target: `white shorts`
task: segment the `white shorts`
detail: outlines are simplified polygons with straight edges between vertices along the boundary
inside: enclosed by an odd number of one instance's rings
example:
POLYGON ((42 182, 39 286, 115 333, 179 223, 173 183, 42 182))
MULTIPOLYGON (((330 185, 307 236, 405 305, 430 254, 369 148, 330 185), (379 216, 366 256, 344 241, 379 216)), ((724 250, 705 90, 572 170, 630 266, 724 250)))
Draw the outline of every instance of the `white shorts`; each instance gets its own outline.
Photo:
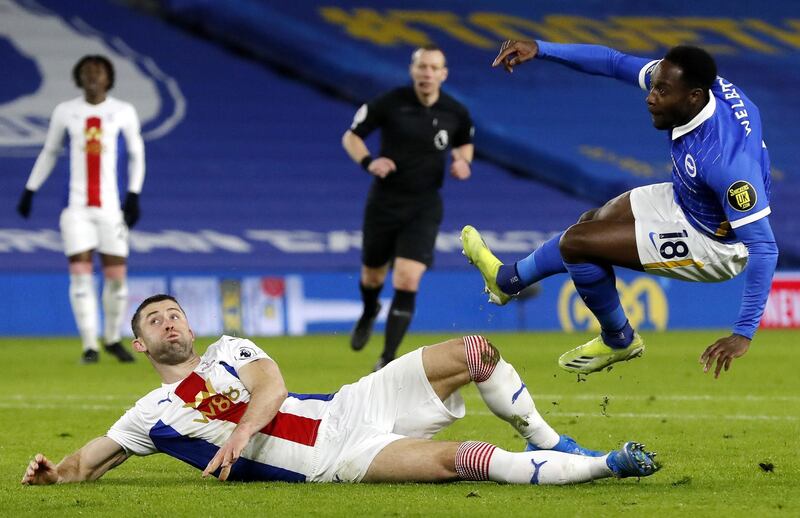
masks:
POLYGON ((115 211, 91 207, 67 207, 62 211, 60 218, 60 225, 65 255, 70 256, 86 251, 95 250, 103 254, 123 257, 127 257, 129 252, 128 241, 128 229, 123 219, 122 210, 115 211))
POLYGON ((742 242, 726 244, 716 240, 696 229, 688 221, 683 211, 674 200, 672 183, 660 183, 633 189, 630 194, 630 200, 635 222, 636 239, 639 258, 645 271, 654 274, 683 280, 705 282, 718 282, 728 280, 741 273, 747 263, 748 251, 742 242))
POLYGON ((356 383, 344 386, 337 394, 329 414, 322 425, 319 455, 314 472, 309 476, 309 481, 320 482, 358 482, 362 480, 376 455, 389 444, 404 437, 429 438, 442 429, 465 415, 465 405, 460 393, 456 392, 443 402, 436 395, 425 374, 422 361, 422 349, 417 349, 398 358, 379 371, 362 378, 356 383))

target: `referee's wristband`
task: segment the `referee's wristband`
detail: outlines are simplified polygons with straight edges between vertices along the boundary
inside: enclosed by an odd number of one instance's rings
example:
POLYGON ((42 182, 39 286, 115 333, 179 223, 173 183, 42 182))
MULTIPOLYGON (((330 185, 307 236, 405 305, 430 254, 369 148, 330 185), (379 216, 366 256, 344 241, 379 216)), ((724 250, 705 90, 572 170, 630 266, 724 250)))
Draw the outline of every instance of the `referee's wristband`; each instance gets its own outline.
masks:
POLYGON ((368 154, 359 162, 362 168, 367 171, 369 170, 369 166, 373 160, 371 156, 371 155, 368 154))

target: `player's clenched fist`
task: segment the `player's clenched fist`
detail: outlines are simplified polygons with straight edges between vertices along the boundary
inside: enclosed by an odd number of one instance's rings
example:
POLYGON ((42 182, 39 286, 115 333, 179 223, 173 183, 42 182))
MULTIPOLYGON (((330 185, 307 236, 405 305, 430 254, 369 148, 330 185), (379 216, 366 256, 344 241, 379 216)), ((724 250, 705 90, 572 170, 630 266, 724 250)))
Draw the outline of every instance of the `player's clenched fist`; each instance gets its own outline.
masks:
POLYGON ((470 164, 466 159, 460 158, 453 161, 451 165, 450 174, 454 177, 460 180, 464 180, 468 179, 471 175, 471 171, 470 164))
POLYGON ((371 174, 380 178, 384 178, 397 169, 396 165, 393 160, 385 157, 379 157, 371 162, 368 167, 368 170, 371 174))

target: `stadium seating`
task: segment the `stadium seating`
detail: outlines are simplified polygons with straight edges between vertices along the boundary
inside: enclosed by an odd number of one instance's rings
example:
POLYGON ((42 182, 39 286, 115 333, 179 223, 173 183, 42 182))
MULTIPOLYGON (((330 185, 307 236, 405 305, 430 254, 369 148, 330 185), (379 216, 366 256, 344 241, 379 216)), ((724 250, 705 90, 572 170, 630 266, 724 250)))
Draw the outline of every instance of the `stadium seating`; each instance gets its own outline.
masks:
MULTIPOLYGON (((314 270, 352 270, 358 268, 361 216, 370 178, 346 157, 339 140, 349 125, 358 104, 277 72, 253 58, 186 34, 183 30, 113 5, 99 5, 91 9, 55 2, 45 4, 49 10, 26 15, 41 23, 58 23, 75 41, 75 55, 65 56, 47 32, 37 35, 42 54, 24 59, 12 48, 2 48, 7 55, 42 68, 53 67, 65 75, 58 97, 38 99, 40 115, 47 117, 57 101, 80 93, 70 84, 69 67, 83 48, 106 52, 118 63, 117 85, 111 94, 133 101, 140 110, 146 142, 147 176, 142 197, 142 218, 133 235, 132 271, 233 269, 259 271, 314 270), (158 109, 136 87, 146 85, 156 97, 158 109), (74 22, 76 16, 93 30, 91 41, 80 41, 90 29, 74 22), (184 60, 187 55, 202 56, 202 62, 184 60), (114 23, 125 17, 125 25, 114 23)), ((540 238, 571 223, 589 204, 480 160, 474 164, 474 178, 462 184, 450 178, 445 184, 447 237, 436 260, 439 267, 467 268, 454 240, 463 224, 471 223, 496 232, 526 231, 524 238, 509 237, 508 251, 522 253, 540 238)), ((65 156, 35 199, 32 219, 26 223, 11 210, 0 212, 0 228, 8 251, 0 254, 0 269, 11 271, 23 264, 28 271, 63 271, 65 261, 59 251, 55 230, 66 184, 67 162, 65 156)), ((6 146, 0 152, 4 183, 4 206, 13 208, 41 145, 6 146)), ((10 97, 30 94, 41 79, 29 65, 0 87, 10 97)), ((375 138, 370 144, 377 153, 375 138)))
MULTIPOLYGON (((115 61, 118 79, 112 94, 136 104, 146 141, 147 177, 142 198, 142 219, 132 233, 131 276, 137 280, 129 295, 134 302, 154 290, 205 290, 220 297, 194 297, 209 315, 238 316, 246 309, 244 330, 264 334, 348 329, 360 310, 355 279, 358 270, 361 216, 370 178, 343 153, 339 140, 360 103, 383 90, 406 82, 408 57, 414 46, 436 40, 447 51, 451 73, 445 88, 471 108, 476 125, 477 159, 469 182, 448 179, 443 190, 446 212, 434 268, 420 294, 415 330, 470 329, 584 329, 592 324, 572 301, 568 279, 549 279, 540 297, 504 313, 484 310, 478 281, 461 256, 457 236, 466 222, 484 230, 501 258, 517 258, 574 221, 581 212, 632 186, 668 178, 664 137, 650 127, 640 91, 608 80, 587 78, 549 63, 508 75, 487 66, 505 36, 526 35, 611 44, 642 55, 659 55, 675 31, 716 51, 722 73, 746 89, 760 105, 775 169, 772 219, 784 268, 800 266, 799 210, 791 195, 798 191, 797 106, 783 101, 798 90, 797 80, 784 72, 797 68, 796 38, 785 16, 790 2, 773 2, 754 12, 715 0, 683 12, 681 5, 648 5, 650 36, 635 30, 636 16, 645 14, 634 1, 588 2, 566 8, 557 1, 536 2, 536 9, 514 3, 442 0, 434 12, 423 2, 407 2, 400 8, 379 2, 294 3, 242 0, 223 2, 163 0, 169 16, 163 20, 111 2, 2 1, 0 59, 8 73, 0 84, 0 202, 0 287, 5 295, 0 334, 73 333, 57 222, 67 179, 66 155, 35 198, 32 219, 24 222, 13 210, 42 142, 48 118, 57 101, 79 95, 71 81, 71 65, 83 53, 104 53, 115 61), (34 304, 50 318, 44 323, 27 309, 34 304), (238 298, 227 300, 230 278, 238 298), (292 296, 271 295, 277 285, 292 296)), ((647 308, 638 327, 726 327, 736 312, 741 280, 721 286, 714 309, 685 303, 704 300, 691 284, 639 279, 627 274, 620 277, 632 300, 647 308)), ((784 327, 785 310, 777 306, 770 318, 784 327)), ((215 333, 224 323, 214 320, 204 332, 215 333)))

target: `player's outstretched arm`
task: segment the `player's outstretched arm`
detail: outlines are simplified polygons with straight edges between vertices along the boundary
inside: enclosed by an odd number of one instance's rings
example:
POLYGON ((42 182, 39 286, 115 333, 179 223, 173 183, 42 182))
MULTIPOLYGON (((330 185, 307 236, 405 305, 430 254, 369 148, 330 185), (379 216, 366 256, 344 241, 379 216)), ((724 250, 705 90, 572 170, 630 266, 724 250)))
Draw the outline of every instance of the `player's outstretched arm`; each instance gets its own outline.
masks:
POLYGON ((647 89, 646 74, 645 70, 652 67, 658 61, 625 54, 611 48, 599 45, 553 43, 539 40, 535 41, 526 41, 508 40, 502 44, 500 52, 491 65, 495 67, 502 65, 507 71, 511 72, 515 66, 535 58, 559 63, 580 72, 614 78, 647 89))
POLYGON ((46 485, 58 483, 70 483, 96 480, 108 471, 125 461, 128 457, 123 448, 109 437, 98 437, 88 443, 79 450, 63 459, 60 463, 56 464, 41 453, 37 453, 30 462, 20 482, 25 485, 46 485))
POLYGON ((496 67, 502 65, 507 72, 512 73, 515 66, 531 60, 538 54, 538 44, 534 41, 507 40, 502 43, 500 51, 498 55, 492 63, 492 67, 496 67))

